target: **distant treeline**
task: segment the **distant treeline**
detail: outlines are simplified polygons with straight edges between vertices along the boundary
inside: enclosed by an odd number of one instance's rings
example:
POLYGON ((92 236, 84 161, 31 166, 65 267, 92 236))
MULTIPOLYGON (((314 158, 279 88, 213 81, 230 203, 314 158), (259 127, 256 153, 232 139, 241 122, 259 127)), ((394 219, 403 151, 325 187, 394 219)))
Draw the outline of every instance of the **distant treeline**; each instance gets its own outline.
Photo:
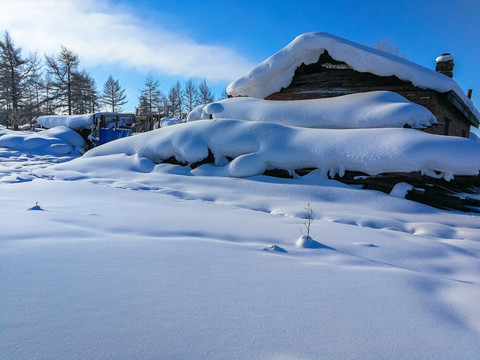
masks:
MULTIPOLYGON (((103 85, 101 91, 97 90, 96 82, 86 70, 80 68, 78 54, 62 46, 60 52, 55 55, 45 55, 44 59, 39 58, 36 53, 23 57, 21 48, 17 48, 7 30, 0 42, 0 124, 18 129, 20 125, 27 124, 34 118, 41 115, 62 114, 81 114, 102 111, 123 112, 123 107, 127 102, 125 91, 120 85, 119 80, 110 75, 103 85)), ((167 94, 162 92, 159 81, 147 75, 144 82, 144 86, 140 91, 136 111, 138 115, 158 114, 182 117, 199 104, 206 104, 214 101, 214 96, 205 79, 197 85, 191 78, 182 85, 178 80, 170 89, 167 94)), ((227 97, 224 92, 220 98, 227 97)))

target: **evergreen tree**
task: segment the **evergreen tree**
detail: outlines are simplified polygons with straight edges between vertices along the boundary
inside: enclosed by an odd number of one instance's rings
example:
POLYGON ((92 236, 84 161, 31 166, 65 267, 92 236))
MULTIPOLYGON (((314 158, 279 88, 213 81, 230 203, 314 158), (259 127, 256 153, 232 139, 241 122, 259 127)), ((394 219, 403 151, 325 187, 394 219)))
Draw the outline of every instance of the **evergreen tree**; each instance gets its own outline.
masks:
POLYGON ((110 107, 112 112, 119 112, 123 111, 122 106, 127 103, 126 99, 126 95, 124 94, 125 90, 121 88, 120 84, 118 79, 116 80, 110 75, 104 84, 103 89, 102 97, 101 97, 103 105, 110 107))
POLYGON ((181 85, 179 81, 177 81, 175 85, 171 87, 171 88, 168 95, 168 101, 169 111, 170 115, 178 117, 182 117, 183 103, 182 99, 183 97, 183 91, 181 87, 181 85))
POLYGON ((12 122, 16 130, 21 123, 26 122, 25 101, 27 96, 26 91, 26 86, 29 74, 38 67, 38 62, 35 55, 31 55, 28 59, 23 58, 21 54, 21 48, 16 48, 7 30, 4 35, 4 39, 0 43, 0 101, 2 117, 5 121, 7 126, 12 122))
POLYGON ((220 100, 225 99, 229 98, 228 97, 228 94, 226 88, 222 91, 222 92, 220 96, 220 100))
POLYGON ((61 51, 57 56, 45 56, 47 67, 52 80, 51 85, 53 92, 50 98, 55 101, 57 107, 66 109, 66 110, 70 116, 73 110, 74 87, 75 87, 74 81, 79 78, 74 76, 77 71, 79 63, 79 59, 77 54, 62 46, 61 51))
POLYGON ((84 69, 82 72, 74 72, 72 75, 73 80, 72 85, 72 113, 77 114, 93 113, 99 108, 98 101, 98 96, 96 88, 95 81, 84 69))
POLYGON ((150 76, 147 76, 145 80, 144 87, 141 91, 139 102, 138 110, 140 115, 163 114, 165 111, 163 104, 164 96, 160 89, 160 85, 158 81, 154 79, 150 76))
POLYGON ((42 111, 42 105, 44 102, 44 80, 42 79, 42 75, 39 70, 35 69, 30 75, 27 80, 26 86, 27 92, 27 107, 29 111, 29 118, 37 117, 43 114, 42 111))
POLYGON ((208 86, 206 82, 206 79, 205 79, 199 84, 200 101, 202 104, 206 104, 210 103, 214 101, 214 97, 211 90, 208 86))
POLYGON ((53 89, 54 87, 52 78, 50 73, 46 72, 44 76, 43 83, 43 110, 45 114, 49 115, 54 114, 56 106, 53 97, 54 90, 53 89))
POLYGON ((199 103, 199 92, 195 84, 194 84, 192 79, 189 79, 185 84, 183 96, 184 96, 184 105, 185 109, 188 113, 192 111, 199 103))

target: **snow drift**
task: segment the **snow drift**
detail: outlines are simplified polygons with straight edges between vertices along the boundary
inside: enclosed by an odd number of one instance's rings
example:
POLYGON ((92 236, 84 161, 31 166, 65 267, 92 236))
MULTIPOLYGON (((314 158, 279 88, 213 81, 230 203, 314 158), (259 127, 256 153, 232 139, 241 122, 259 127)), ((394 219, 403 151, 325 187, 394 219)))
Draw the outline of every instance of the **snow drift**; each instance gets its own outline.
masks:
POLYGON ((376 91, 364 93, 354 94, 324 99, 280 101, 273 101, 242 97, 227 99, 206 105, 200 105, 189 114, 188 121, 211 118, 216 119, 220 118, 270 122, 285 125, 317 128, 328 128, 335 129, 358 128, 401 127, 407 125, 416 128, 427 127, 437 122, 435 116, 427 109, 404 98, 398 94, 386 91, 376 91))
POLYGON ((62 126, 39 132, 24 132, 16 131, 0 128, 0 147, 5 147, 17 151, 26 151, 33 154, 52 155, 56 156, 73 154, 77 155, 83 153, 86 144, 83 138, 76 132, 66 127, 62 126))
POLYGON ((84 158, 122 153, 147 158, 156 164, 173 157, 180 162, 194 164, 206 159, 211 152, 217 166, 221 168, 225 176, 246 177, 261 174, 270 169, 280 169, 290 171, 306 168, 317 168, 333 176, 338 173, 341 177, 346 170, 363 172, 372 175, 388 172, 413 172, 420 171, 427 174, 439 172, 448 180, 454 175, 478 175, 480 168, 480 143, 463 138, 433 135, 411 129, 354 129, 340 130, 308 129, 261 122, 249 122, 238 120, 214 120, 191 122, 161 129, 108 143, 93 149, 85 154, 84 158))
POLYGON ((287 46, 264 61, 245 75, 230 84, 227 88, 227 93, 233 97, 244 96, 259 98, 264 98, 271 94, 280 91, 282 87, 288 87, 292 80, 296 69, 303 63, 307 65, 317 62, 321 54, 327 51, 335 60, 345 62, 359 72, 368 72, 380 76, 397 76, 399 79, 412 82, 416 87, 431 89, 440 92, 454 91, 478 119, 480 114, 471 101, 456 82, 456 81, 444 75, 400 57, 391 55, 381 51, 323 32, 301 34, 297 37, 287 46))
POLYGON ((161 127, 165 127, 179 124, 183 122, 183 119, 181 118, 176 117, 172 116, 166 116, 168 117, 163 117, 160 121, 160 125, 161 127))

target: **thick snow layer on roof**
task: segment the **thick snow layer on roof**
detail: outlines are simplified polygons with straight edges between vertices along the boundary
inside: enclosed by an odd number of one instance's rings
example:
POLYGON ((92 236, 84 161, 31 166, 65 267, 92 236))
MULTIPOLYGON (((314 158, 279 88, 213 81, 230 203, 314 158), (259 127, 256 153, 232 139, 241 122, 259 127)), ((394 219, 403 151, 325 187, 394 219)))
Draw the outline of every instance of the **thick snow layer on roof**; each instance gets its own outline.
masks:
POLYGON ((248 122, 240 120, 214 120, 191 122, 161 129, 108 143, 93 149, 86 153, 84 157, 118 154, 137 155, 149 159, 155 163, 174 157, 180 162, 195 163, 207 158, 210 151, 214 156, 218 171, 226 176, 239 177, 247 177, 264 173, 267 169, 280 169, 289 171, 305 168, 317 168, 331 175, 338 173, 342 176, 345 170, 362 172, 373 175, 386 172, 410 172, 421 171, 425 173, 441 172, 446 179, 450 179, 453 175, 478 175, 480 168, 480 143, 463 138, 433 135, 410 129, 364 129, 342 130, 308 129, 261 122, 248 122))
POLYGON ((61 126, 51 129, 39 132, 34 132, 14 131, 0 128, 0 147, 4 147, 18 151, 24 151, 35 154, 48 155, 66 155, 83 153, 83 149, 86 145, 84 139, 76 132, 66 127, 61 126))
POLYGON ((454 91, 463 101, 476 117, 480 119, 480 113, 474 107, 472 102, 465 94, 456 81, 442 74, 402 58, 326 33, 319 32, 317 33, 307 33, 299 36, 284 48, 260 64, 245 75, 232 83, 227 88, 227 93, 232 96, 248 96, 262 99, 273 93, 280 91, 282 87, 288 87, 292 80, 296 69, 303 63, 308 65, 317 62, 321 54, 326 50, 335 60, 345 62, 359 72, 367 72, 382 76, 390 76, 394 75, 403 80, 412 82, 416 87, 431 89, 440 92, 454 91))
POLYGON ((59 115, 41 116, 37 118, 37 122, 41 125, 46 128, 53 128, 59 126, 64 126, 74 130, 89 129, 94 121, 94 114, 85 114, 81 115, 59 115))
MULTIPOLYGON (((37 118, 37 122, 41 125, 46 128, 51 128, 59 126, 64 126, 75 130, 90 129, 95 120, 102 115, 119 115, 118 113, 106 112, 100 112, 92 114, 72 115, 57 115, 41 116, 37 118)), ((128 124, 127 123, 132 120, 130 116, 119 116, 119 126, 123 126, 128 124)), ((107 124, 107 127, 111 127, 116 125, 113 123, 114 117, 109 117, 105 120, 111 124, 107 124)))
POLYGON ((427 109, 417 104, 411 102, 396 93, 384 91, 354 94, 324 99, 281 101, 271 101, 244 97, 227 99, 206 105, 202 105, 195 109, 188 117, 188 121, 212 118, 217 119, 221 118, 269 122, 286 125, 316 128, 330 128, 334 129, 361 128, 402 127, 406 125, 417 128, 426 127, 437 122, 435 116, 427 109))

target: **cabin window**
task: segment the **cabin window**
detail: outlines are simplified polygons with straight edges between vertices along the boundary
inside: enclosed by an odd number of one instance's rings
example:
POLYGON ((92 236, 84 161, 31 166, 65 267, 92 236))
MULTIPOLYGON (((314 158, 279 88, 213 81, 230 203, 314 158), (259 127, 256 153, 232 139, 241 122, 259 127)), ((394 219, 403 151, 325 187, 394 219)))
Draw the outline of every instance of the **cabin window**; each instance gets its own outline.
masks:
POLYGON ((449 133, 450 119, 446 118, 445 117, 444 130, 444 135, 448 135, 449 133))

